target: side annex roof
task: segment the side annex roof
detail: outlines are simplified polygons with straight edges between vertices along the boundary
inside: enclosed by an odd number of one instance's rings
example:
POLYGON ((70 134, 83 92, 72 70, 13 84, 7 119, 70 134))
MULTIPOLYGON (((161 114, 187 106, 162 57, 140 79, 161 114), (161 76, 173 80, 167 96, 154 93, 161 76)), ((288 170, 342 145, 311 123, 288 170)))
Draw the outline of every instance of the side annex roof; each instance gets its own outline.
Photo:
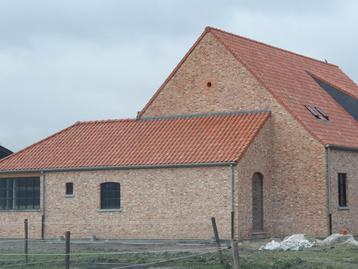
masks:
POLYGON ((239 160, 270 116, 270 111, 254 111, 250 112, 217 113, 204 115, 195 115, 172 117, 151 118, 79 122, 67 128, 0 161, 0 173, 24 171, 28 172, 35 171, 45 171, 108 168, 128 168, 175 165, 204 164, 233 164, 239 160))

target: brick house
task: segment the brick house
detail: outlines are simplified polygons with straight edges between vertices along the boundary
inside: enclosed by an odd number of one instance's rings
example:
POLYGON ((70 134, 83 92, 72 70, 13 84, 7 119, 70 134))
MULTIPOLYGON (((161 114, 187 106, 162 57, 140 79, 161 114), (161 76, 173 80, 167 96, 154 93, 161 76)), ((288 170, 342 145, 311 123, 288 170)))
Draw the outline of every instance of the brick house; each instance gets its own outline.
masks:
POLYGON ((17 236, 21 233, 22 219, 29 218, 32 236, 40 236, 42 215, 45 220, 45 237, 55 237, 70 229, 76 238, 89 236, 127 238, 196 238, 207 239, 213 237, 209 219, 215 215, 222 238, 230 238, 232 228, 236 238, 248 238, 258 234, 280 236, 300 232, 313 235, 324 236, 343 227, 358 235, 358 86, 335 65, 307 57, 216 29, 208 27, 135 119, 86 122, 80 122, 23 150, 0 162, 0 215, 3 223, 15 223, 0 230, 0 236, 17 236), (234 212, 233 227, 231 227, 231 212, 234 212))

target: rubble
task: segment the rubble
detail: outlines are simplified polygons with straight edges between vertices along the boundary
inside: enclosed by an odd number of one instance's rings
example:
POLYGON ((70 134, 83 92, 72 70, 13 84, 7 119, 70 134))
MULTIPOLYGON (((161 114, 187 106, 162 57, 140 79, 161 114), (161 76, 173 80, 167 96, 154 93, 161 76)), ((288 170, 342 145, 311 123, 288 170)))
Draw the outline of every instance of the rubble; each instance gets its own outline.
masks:
POLYGON ((358 247, 358 241, 354 239, 354 237, 350 234, 340 234, 336 233, 329 236, 323 240, 310 241, 306 238, 304 234, 295 234, 285 238, 283 241, 277 241, 273 240, 270 242, 260 247, 259 250, 268 250, 272 251, 277 250, 287 251, 291 250, 296 251, 305 249, 310 248, 314 246, 326 246, 345 245, 354 246, 358 247))
POLYGON ((358 246, 358 243, 351 234, 337 234, 337 233, 329 236, 323 240, 317 240, 316 243, 319 246, 326 246, 343 245, 347 245, 358 246))
POLYGON ((306 248, 311 248, 314 244, 305 238, 304 234, 295 234, 285 238, 283 241, 279 242, 273 240, 265 245, 261 246, 258 250, 281 250, 285 251, 292 250, 296 251, 305 249, 306 248))

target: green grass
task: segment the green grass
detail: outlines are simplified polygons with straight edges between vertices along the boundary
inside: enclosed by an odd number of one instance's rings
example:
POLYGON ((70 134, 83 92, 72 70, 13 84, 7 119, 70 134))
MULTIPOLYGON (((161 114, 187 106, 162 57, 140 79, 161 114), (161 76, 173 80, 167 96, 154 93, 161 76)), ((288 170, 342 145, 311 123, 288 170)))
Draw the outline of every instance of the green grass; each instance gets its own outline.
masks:
MULTIPOLYGON (((313 248, 308 250, 284 252, 278 251, 273 252, 252 250, 248 249, 240 251, 240 257, 241 269, 343 269, 358 269, 358 248, 348 247, 336 247, 334 248, 313 248)), ((110 255, 96 255, 94 251, 94 256, 75 256, 71 257, 72 264, 70 268, 81 269, 95 269, 93 268, 105 269, 136 264, 154 263, 158 261, 175 259, 185 256, 191 255, 194 253, 170 253, 152 254, 154 253, 142 254, 110 255)), ((212 253, 181 260, 177 260, 150 266, 144 268, 203 269, 225 269, 225 266, 221 265, 219 261, 216 253, 212 253)), ((29 256, 29 262, 28 269, 64 269, 63 256, 29 256)), ((0 256, 0 268, 7 268, 11 269, 24 268, 24 257, 20 256, 0 256)), ((231 250, 224 250, 224 255, 225 263, 231 264, 231 250)), ((140 269, 145 267, 136 267, 140 269)))

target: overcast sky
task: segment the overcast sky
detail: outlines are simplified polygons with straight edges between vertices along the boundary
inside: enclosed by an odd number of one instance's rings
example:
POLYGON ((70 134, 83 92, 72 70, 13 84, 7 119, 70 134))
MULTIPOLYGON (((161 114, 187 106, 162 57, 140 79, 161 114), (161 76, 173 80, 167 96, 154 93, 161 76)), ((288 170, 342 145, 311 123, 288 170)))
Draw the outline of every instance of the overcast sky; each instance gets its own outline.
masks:
POLYGON ((0 144, 16 151, 45 137, 77 121, 116 118, 133 118, 162 83, 207 25, 216 27, 320 59, 326 59, 337 64, 358 83, 358 28, 358 0, 333 1, 327 0, 276 0, 219 1, 149 0, 42 0, 0 0, 0 144))

